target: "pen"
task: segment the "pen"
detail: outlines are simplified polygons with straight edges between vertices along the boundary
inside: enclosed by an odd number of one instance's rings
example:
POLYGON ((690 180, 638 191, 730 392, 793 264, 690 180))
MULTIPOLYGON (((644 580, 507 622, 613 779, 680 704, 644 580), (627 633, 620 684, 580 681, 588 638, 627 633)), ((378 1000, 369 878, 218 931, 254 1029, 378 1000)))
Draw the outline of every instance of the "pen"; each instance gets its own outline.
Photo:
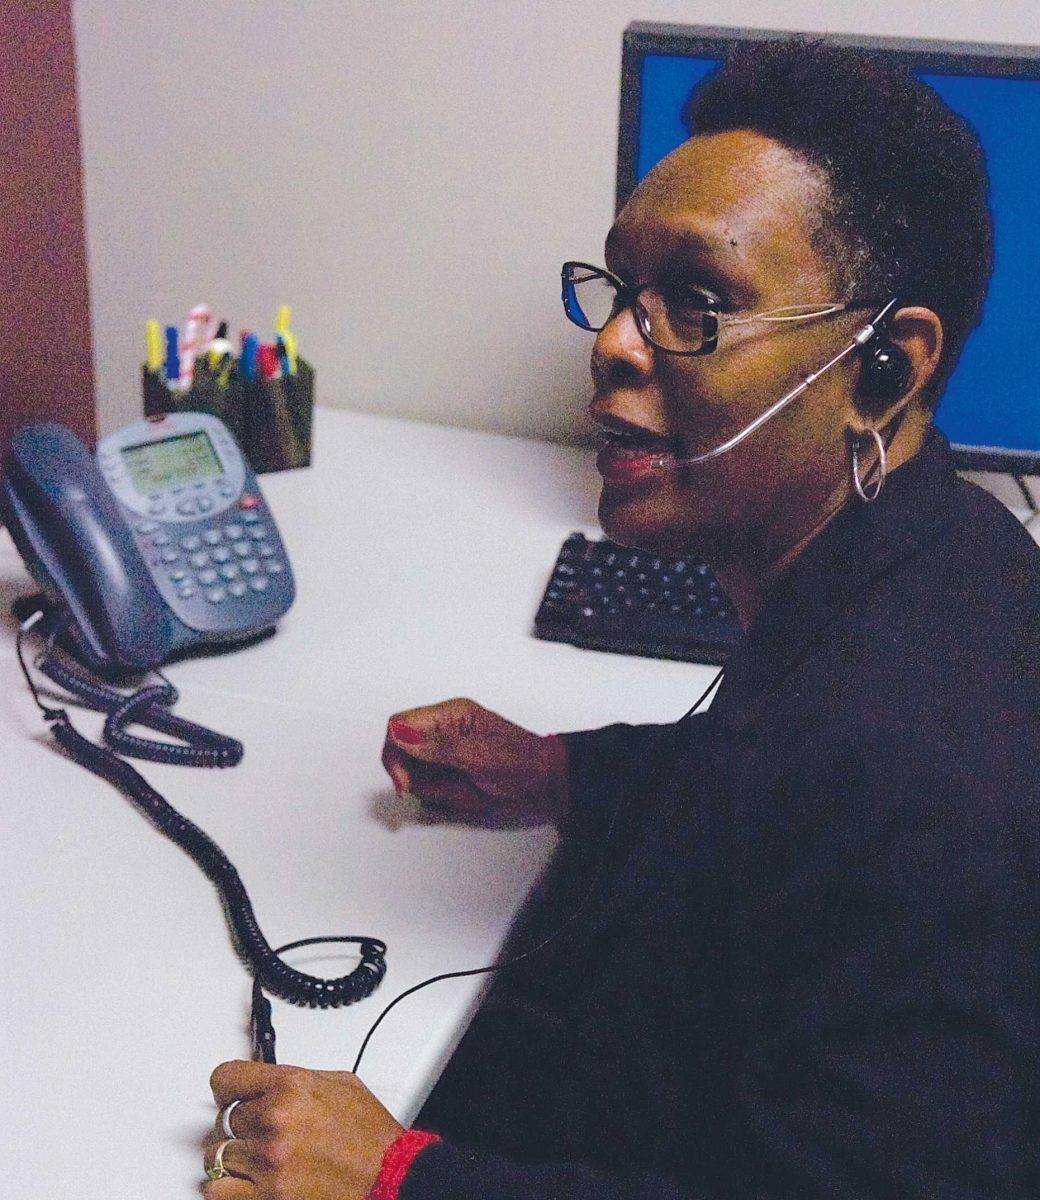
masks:
POLYGON ((178 388, 179 374, 178 333, 175 326, 171 325, 165 328, 166 346, 165 373, 168 386, 174 390, 178 388))
POLYGON ((224 356, 231 353, 232 347, 227 338, 228 326, 226 321, 221 321, 217 328, 216 335, 210 344, 207 353, 208 362, 211 369, 218 368, 224 356))
POLYGON ((212 317, 210 309, 204 303, 191 308, 186 322, 184 339, 181 349, 180 374, 180 386, 183 391, 190 390, 193 380, 195 354, 203 353, 212 317))
POLYGON ((284 343, 286 363, 285 367, 286 373, 296 374, 297 369, 297 345, 295 337, 289 329, 291 317, 291 308, 285 304, 278 308, 275 328, 279 339, 284 343))
POLYGON ((275 346, 271 344, 260 344, 258 352, 259 364, 265 379, 274 379, 278 373, 278 364, 275 346))
POLYGON ((163 364, 162 341, 158 321, 154 319, 147 319, 146 324, 146 362, 148 371, 152 373, 158 373, 163 364))
POLYGON ((243 336, 242 350, 240 360, 240 370, 246 379, 253 380, 255 373, 259 342, 255 334, 248 333, 243 336))

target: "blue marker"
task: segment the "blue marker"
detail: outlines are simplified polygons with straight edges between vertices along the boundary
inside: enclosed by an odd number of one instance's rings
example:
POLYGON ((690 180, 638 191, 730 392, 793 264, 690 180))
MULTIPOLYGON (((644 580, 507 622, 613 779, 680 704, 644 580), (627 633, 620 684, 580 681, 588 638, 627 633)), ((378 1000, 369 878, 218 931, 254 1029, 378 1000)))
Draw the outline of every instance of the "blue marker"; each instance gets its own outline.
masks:
POLYGON ((171 389, 175 389, 178 384, 180 368, 178 349, 178 332, 175 326, 170 325, 165 328, 166 348, 165 369, 167 384, 171 389))
POLYGON ((246 379, 252 380, 255 375, 259 344, 258 337, 253 334, 247 334, 243 340, 240 361, 240 371, 246 379))

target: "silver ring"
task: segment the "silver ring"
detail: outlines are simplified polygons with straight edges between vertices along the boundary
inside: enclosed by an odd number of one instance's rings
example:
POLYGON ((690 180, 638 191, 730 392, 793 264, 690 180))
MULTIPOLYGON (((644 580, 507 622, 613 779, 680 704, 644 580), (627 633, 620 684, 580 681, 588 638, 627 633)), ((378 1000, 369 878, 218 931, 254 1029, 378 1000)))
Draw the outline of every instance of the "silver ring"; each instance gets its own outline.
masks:
POLYGON ((223 1156, 227 1146, 233 1141, 238 1139, 233 1137, 224 1140, 219 1143, 216 1148, 212 1165, 206 1169, 206 1174, 209 1179, 214 1180, 219 1180, 229 1175, 230 1173, 223 1163, 223 1156))
POLYGON ((230 1123, 231 1115, 236 1106, 241 1103, 240 1099, 233 1100, 222 1109, 219 1114, 222 1131, 227 1139, 234 1139, 237 1137, 230 1123))

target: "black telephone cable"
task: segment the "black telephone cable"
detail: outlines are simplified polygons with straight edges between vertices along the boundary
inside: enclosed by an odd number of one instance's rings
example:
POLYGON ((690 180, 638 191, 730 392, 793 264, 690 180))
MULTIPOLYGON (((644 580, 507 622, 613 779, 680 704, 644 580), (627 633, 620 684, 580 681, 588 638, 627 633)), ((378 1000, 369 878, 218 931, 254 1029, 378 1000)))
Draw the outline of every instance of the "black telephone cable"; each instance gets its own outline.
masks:
POLYGON ((238 765, 245 749, 239 740, 219 733, 173 714, 170 710, 180 697, 176 689, 167 679, 160 685, 142 687, 130 694, 88 676, 72 663, 61 658, 51 644, 37 662, 37 667, 51 680, 68 691, 87 707, 107 714, 102 737, 105 744, 119 754, 154 762, 192 767, 229 767, 238 765), (133 723, 179 738, 182 744, 162 742, 129 733, 125 727, 133 723))
POLYGON ((379 939, 361 936, 349 939, 360 944, 360 961, 353 971, 339 978, 327 979, 300 972, 281 960, 262 934, 247 892, 235 867, 214 840, 166 801, 137 770, 110 750, 96 745, 73 728, 66 710, 43 705, 24 660, 22 641, 28 625, 20 627, 15 645, 20 665, 35 700, 58 743, 72 759, 119 790, 162 833, 187 853, 216 887, 239 952, 262 987, 287 1002, 304 1007, 331 1008, 352 1004, 372 994, 386 972, 386 944, 379 939))

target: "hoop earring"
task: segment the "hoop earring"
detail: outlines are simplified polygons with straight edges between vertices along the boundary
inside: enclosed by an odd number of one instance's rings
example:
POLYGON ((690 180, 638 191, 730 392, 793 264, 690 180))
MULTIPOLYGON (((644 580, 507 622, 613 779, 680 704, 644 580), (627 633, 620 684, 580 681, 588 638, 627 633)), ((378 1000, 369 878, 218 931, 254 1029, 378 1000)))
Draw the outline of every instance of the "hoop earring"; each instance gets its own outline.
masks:
POLYGON ((872 428, 867 431, 873 438, 878 452, 878 476, 872 491, 867 491, 864 486, 864 480, 860 477, 859 456, 860 435, 854 437, 852 445, 852 477, 855 490, 863 503, 873 503, 878 497, 884 485, 887 473, 887 458, 885 445, 877 429, 872 428))

